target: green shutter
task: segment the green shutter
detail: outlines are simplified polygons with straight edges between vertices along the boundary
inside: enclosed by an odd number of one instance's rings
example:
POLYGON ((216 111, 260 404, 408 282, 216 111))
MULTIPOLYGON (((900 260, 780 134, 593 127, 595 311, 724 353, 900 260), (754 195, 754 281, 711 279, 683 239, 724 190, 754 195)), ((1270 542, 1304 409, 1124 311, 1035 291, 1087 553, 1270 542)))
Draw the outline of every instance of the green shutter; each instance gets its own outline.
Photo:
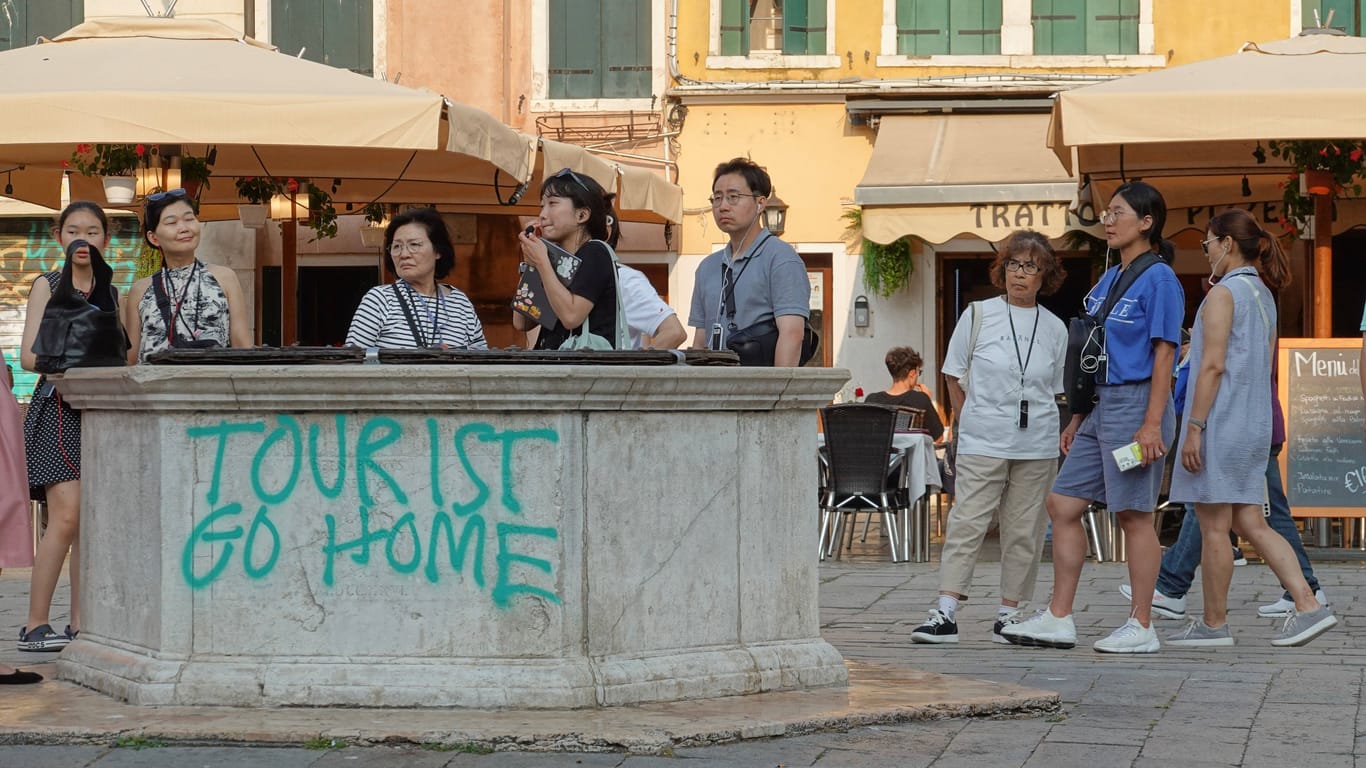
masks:
POLYGON ((722 12, 720 32, 721 42, 720 54, 724 56, 747 56, 749 52, 749 10, 747 0, 722 0, 722 12))
POLYGON ((827 5, 825 0, 808 0, 807 29, 807 53, 813 55, 826 55, 828 30, 827 5))
POLYGON ((949 53, 960 55, 1000 54, 1002 16, 1002 0, 959 0, 953 3, 950 19, 948 41, 949 53))
POLYGON ((0 13, 0 51, 34 44, 39 36, 52 38, 83 22, 83 0, 6 0, 0 13))
POLYGON ((950 53, 951 0, 897 0, 897 31, 898 53, 911 56, 924 56, 950 53))
POLYGON ((551 0, 552 52, 550 75, 550 97, 560 99, 588 99, 601 97, 603 88, 602 65, 603 56, 602 25, 603 6, 599 0, 551 0))
POLYGON ((1032 18, 1034 29, 1034 54, 1041 55, 1081 54, 1086 52, 1086 34, 1087 0, 1034 0, 1032 18))
POLYGON ((1138 47, 1139 0, 1087 0, 1087 19, 1085 52, 1091 54, 1137 54, 1138 47))
POLYGON ((373 73, 373 13, 371 0, 273 0, 271 18, 273 43, 284 53, 297 56, 301 50, 305 59, 369 75, 373 73))
POLYGON ((808 0, 786 0, 781 10, 783 30, 782 39, 782 49, 784 54, 791 55, 798 55, 807 53, 807 38, 808 0))
POLYGON ((1331 27, 1341 30, 1350 35, 1357 35, 1358 4, 1359 0, 1304 0, 1302 7, 1302 26, 1307 29, 1316 26, 1314 15, 1315 10, 1319 11, 1319 23, 1327 22, 1329 11, 1333 12, 1331 27))
POLYGON ((648 98, 652 92, 651 31, 651 15, 650 0, 602 0, 602 44, 599 49, 602 57, 601 96, 605 98, 648 98))

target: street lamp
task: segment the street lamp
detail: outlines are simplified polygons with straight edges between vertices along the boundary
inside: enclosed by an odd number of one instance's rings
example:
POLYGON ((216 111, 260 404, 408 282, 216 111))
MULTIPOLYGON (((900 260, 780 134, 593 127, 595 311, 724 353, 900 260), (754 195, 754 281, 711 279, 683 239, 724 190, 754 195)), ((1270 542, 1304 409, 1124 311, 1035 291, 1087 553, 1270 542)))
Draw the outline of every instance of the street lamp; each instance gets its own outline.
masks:
POLYGON ((763 225, 776 236, 780 236, 784 234, 786 214, 789 206, 778 197, 776 192, 768 196, 763 213, 763 225))

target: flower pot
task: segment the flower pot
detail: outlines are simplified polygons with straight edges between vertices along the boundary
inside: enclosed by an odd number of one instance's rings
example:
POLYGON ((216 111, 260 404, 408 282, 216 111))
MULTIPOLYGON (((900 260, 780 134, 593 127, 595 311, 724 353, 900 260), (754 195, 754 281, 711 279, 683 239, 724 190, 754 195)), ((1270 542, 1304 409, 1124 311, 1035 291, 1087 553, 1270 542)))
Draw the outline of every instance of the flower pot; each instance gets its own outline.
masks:
POLYGON ((126 205, 132 203, 136 192, 137 180, 135 176, 103 176, 102 180, 105 191, 106 201, 111 205, 126 205))
POLYGON ((259 229, 264 228, 269 212, 269 206, 262 204, 238 204, 239 219, 244 227, 254 229, 259 229))
POLYGON ((1334 188, 1334 181, 1332 173, 1326 170, 1308 169, 1302 174, 1303 187, 1308 194, 1315 195, 1332 195, 1334 188))
POLYGON ((360 238, 363 246, 369 248, 376 248, 382 246, 384 241, 385 228, 377 226, 367 226, 360 229, 360 238))
POLYGON ((182 187, 191 199, 198 200, 200 190, 203 182, 199 180, 182 180, 182 187))

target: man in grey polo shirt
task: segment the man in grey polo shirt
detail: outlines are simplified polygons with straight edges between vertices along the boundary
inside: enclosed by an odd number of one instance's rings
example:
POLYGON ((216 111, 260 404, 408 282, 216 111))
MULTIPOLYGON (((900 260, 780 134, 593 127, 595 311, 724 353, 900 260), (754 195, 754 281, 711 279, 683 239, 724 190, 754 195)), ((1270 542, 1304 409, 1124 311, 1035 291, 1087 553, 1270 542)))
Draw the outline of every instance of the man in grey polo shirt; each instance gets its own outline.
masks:
POLYGON ((729 245, 703 259, 696 272, 688 325, 696 329, 692 348, 725 350, 731 337, 768 337, 772 356, 748 364, 795 367, 799 365, 805 322, 809 314, 810 285, 804 265, 793 248, 763 227, 760 218, 773 187, 768 173, 748 158, 735 158, 716 167, 710 200, 713 216, 719 228, 729 236, 729 245), (770 339, 774 332, 768 324, 776 327, 776 344, 770 339))

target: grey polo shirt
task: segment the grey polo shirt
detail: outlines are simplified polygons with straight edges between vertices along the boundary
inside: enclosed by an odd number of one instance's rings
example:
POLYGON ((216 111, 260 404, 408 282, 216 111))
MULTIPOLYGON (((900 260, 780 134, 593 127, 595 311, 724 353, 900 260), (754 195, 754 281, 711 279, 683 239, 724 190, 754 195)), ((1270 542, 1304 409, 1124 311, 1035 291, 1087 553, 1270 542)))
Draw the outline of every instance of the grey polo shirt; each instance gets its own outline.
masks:
POLYGON ((784 315, 797 315, 808 319, 811 288, 804 264, 792 246, 763 229, 755 238, 758 248, 732 263, 729 244, 705 258, 697 268, 688 323, 690 327, 710 330, 714 324, 719 322, 727 334, 729 322, 722 311, 723 264, 731 263, 731 274, 734 281, 735 327, 739 329, 784 315))

